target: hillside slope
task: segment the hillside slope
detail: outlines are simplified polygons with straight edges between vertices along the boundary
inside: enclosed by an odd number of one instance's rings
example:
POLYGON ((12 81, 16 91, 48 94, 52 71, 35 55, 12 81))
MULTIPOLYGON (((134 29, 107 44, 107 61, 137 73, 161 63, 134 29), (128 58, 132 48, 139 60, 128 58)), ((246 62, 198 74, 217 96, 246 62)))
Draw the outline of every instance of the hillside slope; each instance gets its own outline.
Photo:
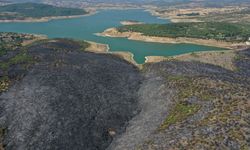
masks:
POLYGON ((125 133, 114 140, 108 150, 122 150, 126 149, 147 150, 184 149, 233 149, 237 150, 250 148, 249 141, 250 137, 248 133, 249 132, 250 108, 250 85, 249 73, 250 63, 250 49, 237 53, 237 58, 234 63, 238 69, 237 71, 230 71, 217 66, 196 62, 168 61, 158 63, 146 64, 143 70, 144 80, 139 91, 139 103, 142 109, 140 113, 132 119, 125 133))
POLYGON ((93 150, 112 149, 116 150, 133 149, 149 149, 153 150, 164 149, 209 149, 213 148, 226 149, 249 149, 249 138, 250 83, 249 75, 250 61, 250 49, 237 52, 234 64, 237 69, 233 71, 216 66, 197 62, 169 61, 144 65, 142 70, 120 58, 109 54, 97 54, 83 51, 87 47, 86 43, 63 39, 54 39, 36 42, 28 46, 16 48, 1 55, 0 63, 11 61, 6 65, 0 65, 1 81, 0 88, 2 92, 0 96, 0 140, 4 140, 2 145, 6 150, 23 149, 80 149, 93 150))
MULTIPOLYGON (((105 55, 83 52, 76 45, 76 43, 68 42, 64 40, 58 40, 45 43, 40 43, 33 45, 28 48, 28 55, 39 61, 25 73, 25 77, 10 88, 9 91, 1 95, 0 99, 1 113, 1 125, 6 127, 6 138, 5 136, 6 149, 103 149, 108 146, 112 139, 112 134, 118 134, 123 131, 127 121, 133 117, 138 111, 137 104, 137 91, 141 78, 137 68, 121 59, 110 55, 105 55)), ((16 73, 22 73, 17 70, 16 73)))
POLYGON ((15 3, 17 4, 13 4, 2 6, 0 6, 0 20, 13 20, 11 19, 19 20, 23 20, 29 18, 34 18, 36 19, 46 17, 66 16, 84 15, 88 13, 87 12, 81 9, 71 8, 65 8, 53 6, 45 4, 33 3, 15 3))

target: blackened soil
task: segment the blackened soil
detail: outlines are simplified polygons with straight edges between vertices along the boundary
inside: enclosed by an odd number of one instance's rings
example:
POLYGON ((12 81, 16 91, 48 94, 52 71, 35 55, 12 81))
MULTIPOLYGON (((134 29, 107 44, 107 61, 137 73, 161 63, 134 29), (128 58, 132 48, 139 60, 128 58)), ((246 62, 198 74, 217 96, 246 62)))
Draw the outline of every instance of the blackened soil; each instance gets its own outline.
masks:
POLYGON ((76 47, 74 43, 69 42, 65 44, 65 40, 58 40, 51 42, 39 43, 29 47, 27 53, 38 61, 26 73, 22 71, 18 72, 18 67, 9 73, 25 74, 24 78, 16 82, 9 90, 0 96, 1 110, 0 114, 1 116, 0 124, 7 128, 4 140, 5 148, 13 150, 20 149, 78 149, 91 150, 104 149, 110 144, 114 135, 123 132, 128 121, 138 112, 137 101, 137 92, 141 79, 140 73, 134 66, 119 58, 109 55, 103 55, 85 52, 81 51, 81 47, 76 47))
POLYGON ((102 150, 107 148, 112 150, 137 149, 212 149, 249 149, 249 106, 250 74, 249 70, 250 66, 250 49, 238 52, 235 62, 236 71, 231 71, 217 66, 195 62, 169 61, 145 65, 140 73, 136 67, 121 59, 111 55, 97 54, 82 51, 87 47, 86 43, 63 39, 37 42, 23 51, 18 50, 7 52, 7 54, 0 57, 0 63, 8 61, 21 52, 26 54, 30 57, 19 57, 9 62, 7 68, 5 62, 1 66, 6 69, 0 69, 0 77, 9 76, 6 80, 12 85, 4 84, 2 88, 11 87, 0 95, 0 141, 1 139, 1 132, 4 133, 4 145, 7 150, 59 149, 68 150, 102 150), (183 106, 185 111, 190 106, 196 106, 198 111, 190 112, 182 111, 176 106, 183 106), (169 123, 169 116, 176 118, 169 123), (158 129, 165 124, 165 128, 158 129))

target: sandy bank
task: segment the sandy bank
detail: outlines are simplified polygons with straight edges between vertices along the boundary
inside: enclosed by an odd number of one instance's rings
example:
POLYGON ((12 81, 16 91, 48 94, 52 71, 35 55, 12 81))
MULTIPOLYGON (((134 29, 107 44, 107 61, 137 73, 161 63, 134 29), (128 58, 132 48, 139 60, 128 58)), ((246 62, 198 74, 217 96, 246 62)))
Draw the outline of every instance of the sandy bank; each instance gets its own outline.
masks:
POLYGON ((109 49, 109 46, 105 44, 97 43, 90 41, 85 41, 87 42, 91 45, 87 48, 86 47, 86 51, 88 51, 96 53, 107 53, 109 49))
POLYGON ((48 38, 47 36, 43 35, 32 34, 34 37, 34 39, 30 40, 25 40, 22 42, 22 46, 26 46, 33 43, 34 42, 41 40, 44 40, 48 38))
POLYGON ((65 16, 56 16, 50 17, 34 18, 26 18, 22 20, 15 19, 11 20, 0 20, 0 23, 4 23, 17 22, 47 22, 52 20, 63 19, 77 18, 81 17, 94 15, 97 12, 93 10, 94 11, 89 11, 87 14, 81 15, 65 16))
POLYGON ((128 20, 126 21, 121 21, 120 23, 123 25, 132 25, 145 24, 142 22, 136 21, 132 21, 128 20))
POLYGON ((134 55, 130 52, 119 51, 115 52, 108 52, 119 57, 133 64, 139 68, 141 68, 141 65, 136 63, 134 59, 133 60, 134 55))
POLYGON ((135 40, 148 42, 167 43, 171 43, 175 44, 182 43, 196 44, 210 46, 219 47, 223 48, 232 49, 237 46, 242 45, 247 45, 244 43, 236 43, 220 41, 209 39, 201 39, 191 38, 181 37, 177 38, 161 37, 150 36, 146 36, 141 33, 135 32, 120 32, 115 28, 111 28, 106 30, 102 33, 101 33, 96 34, 100 36, 115 37, 122 37, 127 38, 131 40, 135 40))
POLYGON ((91 45, 85 50, 87 51, 95 53, 108 53, 119 57, 137 66, 141 66, 138 64, 137 64, 133 58, 133 54, 129 52, 119 51, 117 51, 113 52, 109 51, 109 46, 107 44, 103 44, 90 41, 85 41, 87 42, 91 45))

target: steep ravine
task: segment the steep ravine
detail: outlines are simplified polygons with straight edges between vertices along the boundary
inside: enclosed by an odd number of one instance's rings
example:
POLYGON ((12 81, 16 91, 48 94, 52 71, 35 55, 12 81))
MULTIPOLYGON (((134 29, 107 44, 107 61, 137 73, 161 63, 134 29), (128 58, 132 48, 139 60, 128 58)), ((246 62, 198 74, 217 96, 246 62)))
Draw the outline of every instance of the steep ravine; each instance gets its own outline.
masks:
POLYGON ((249 76, 250 60, 250 49, 238 53, 234 63, 237 69, 233 72, 217 66, 196 62, 168 61, 144 65, 142 70, 127 62, 115 56, 106 54, 96 54, 88 52, 83 52, 81 47, 74 42, 63 39, 37 43, 27 48, 27 54, 36 59, 32 66, 22 70, 21 64, 12 69, 13 76, 18 76, 19 80, 15 81, 8 91, 4 92, 0 97, 0 125, 5 128, 4 141, 5 149, 72 149, 99 150, 108 149, 113 150, 154 149, 210 149, 216 147, 220 149, 226 148, 233 149, 249 149, 249 138, 250 81, 249 76))

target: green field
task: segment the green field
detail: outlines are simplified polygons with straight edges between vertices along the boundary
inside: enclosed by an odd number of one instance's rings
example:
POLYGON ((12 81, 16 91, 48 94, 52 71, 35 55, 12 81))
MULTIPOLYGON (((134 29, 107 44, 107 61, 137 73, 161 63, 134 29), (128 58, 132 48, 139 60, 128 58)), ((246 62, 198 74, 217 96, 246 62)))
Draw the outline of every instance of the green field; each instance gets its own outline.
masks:
POLYGON ((20 3, 16 4, 12 4, 3 6, 0 6, 0 20, 22 19, 29 18, 38 18, 56 16, 66 16, 79 15, 83 15, 87 13, 86 11, 82 9, 70 8, 64 8, 48 5, 44 4, 28 3, 20 3))
POLYGON ((231 23, 211 22, 200 22, 196 23, 181 23, 159 24, 151 24, 133 25, 129 25, 118 27, 118 31, 123 32, 129 31, 134 32, 140 32, 148 36, 170 37, 174 38, 181 37, 195 38, 220 40, 234 42, 240 42, 247 41, 247 40, 250 36, 250 27, 245 25, 235 24, 231 23))

